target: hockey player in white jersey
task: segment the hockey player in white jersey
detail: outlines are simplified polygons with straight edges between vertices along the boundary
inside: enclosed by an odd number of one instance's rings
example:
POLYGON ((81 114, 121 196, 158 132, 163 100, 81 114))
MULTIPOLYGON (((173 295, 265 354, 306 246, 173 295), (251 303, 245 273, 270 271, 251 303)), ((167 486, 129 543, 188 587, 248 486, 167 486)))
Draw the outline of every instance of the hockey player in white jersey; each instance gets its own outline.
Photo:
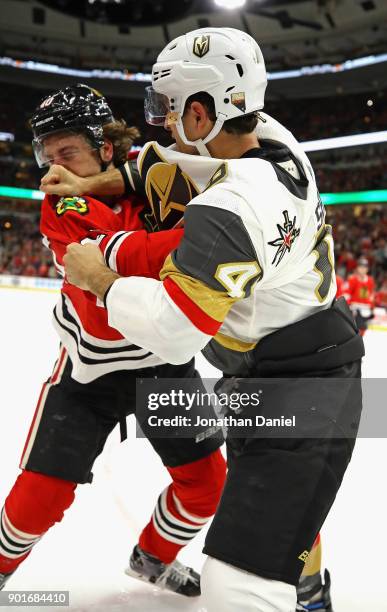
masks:
MULTIPOLYGON (((204 551, 209 555, 202 576, 202 592, 208 612, 267 612, 296 610, 296 586, 312 545, 332 504, 351 457, 361 409, 360 374, 363 345, 345 303, 336 300, 332 238, 308 159, 290 133, 268 116, 257 113, 263 108, 266 79, 263 57, 255 40, 238 30, 206 28, 175 39, 161 52, 152 74, 153 89, 149 91, 146 109, 150 120, 168 125, 184 155, 179 157, 179 175, 194 195, 185 213, 185 233, 181 244, 165 262, 160 280, 120 277, 119 270, 108 275, 100 252, 92 246, 71 245, 65 258, 68 280, 105 300, 110 324, 126 337, 172 363, 182 363, 200 350, 225 376, 243 378, 242 387, 253 377, 345 379, 345 399, 324 388, 324 400, 308 407, 319 415, 319 422, 339 430, 344 412, 351 422, 352 432, 327 436, 312 427, 308 435, 289 438, 229 437, 228 442, 229 473, 222 500, 207 537, 204 551)), ((138 161, 140 176, 145 166, 147 194, 151 198, 164 164, 173 163, 173 153, 151 144, 138 161), (145 156, 152 151, 153 161, 145 156)), ((275 384, 268 391, 268 402, 301 403, 299 388, 275 384)), ((297 609, 329 609, 329 601, 317 601, 321 594, 305 583, 305 606, 299 601, 297 609)), ((167 201, 154 195, 154 213, 169 214, 173 203, 167 201)))

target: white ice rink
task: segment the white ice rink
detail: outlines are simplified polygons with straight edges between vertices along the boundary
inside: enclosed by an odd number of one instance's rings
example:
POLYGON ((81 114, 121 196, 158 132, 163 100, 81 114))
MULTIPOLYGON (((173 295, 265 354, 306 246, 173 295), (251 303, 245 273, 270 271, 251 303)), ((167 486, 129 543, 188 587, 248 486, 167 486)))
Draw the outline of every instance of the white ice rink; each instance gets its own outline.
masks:
MULTIPOLYGON (((187 600, 173 594, 161 593, 124 575, 123 570, 140 531, 150 516, 157 496, 168 480, 160 461, 146 440, 135 439, 133 419, 128 419, 129 440, 120 445, 118 431, 114 431, 102 455, 95 465, 93 485, 79 486, 76 500, 61 523, 48 533, 6 586, 13 590, 70 590, 70 611, 75 612, 206 612, 200 602, 187 600)), ((387 612, 387 537, 386 532, 387 510, 386 476, 387 468, 387 439, 360 439, 357 444, 352 462, 323 532, 324 562, 332 573, 334 612, 387 612)), ((0 508, 18 473, 18 462, 42 382, 48 377, 57 355, 58 341, 51 325, 51 311, 58 294, 46 292, 0 289, 0 314, 1 334, 0 361, 1 383, 0 462, 0 508)), ((387 332, 369 331, 365 337, 367 352, 363 374, 369 377, 386 377, 387 332)), ((201 551, 204 532, 181 555, 182 560, 199 569, 204 561, 201 551)), ((217 372, 199 358, 199 369, 208 376, 217 372)), ((380 408, 386 410, 386 398, 380 398, 380 408)), ((5 609, 22 611, 26 608, 10 607, 5 609)), ((51 607, 44 610, 67 609, 51 607)))

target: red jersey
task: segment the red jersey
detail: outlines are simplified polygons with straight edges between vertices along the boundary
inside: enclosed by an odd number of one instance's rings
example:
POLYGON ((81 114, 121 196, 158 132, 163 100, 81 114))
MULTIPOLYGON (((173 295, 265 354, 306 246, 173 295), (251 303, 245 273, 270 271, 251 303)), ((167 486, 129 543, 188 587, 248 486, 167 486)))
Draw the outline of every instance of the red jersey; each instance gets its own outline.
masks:
POLYGON ((379 307, 382 307, 387 308, 387 287, 384 286, 376 293, 375 298, 375 305, 379 307))
MULTIPOLYGON (((145 231, 142 219, 143 200, 136 195, 119 200, 113 208, 89 196, 61 198, 54 196, 46 196, 42 204, 40 228, 45 246, 51 249, 55 265, 60 274, 64 276, 63 259, 68 244, 81 241, 87 238, 96 239, 105 257, 106 264, 114 270, 119 269, 122 276, 142 276, 158 279, 160 270, 168 254, 178 246, 184 230, 168 230, 150 234, 145 231)), ((158 365, 163 361, 152 353, 129 342, 116 330, 108 325, 107 312, 94 295, 64 281, 60 299, 54 310, 54 324, 62 343, 68 351, 73 365, 72 377, 83 384, 114 370, 130 370, 158 365)))
POLYGON ((347 297, 348 289, 348 285, 347 281, 338 275, 336 275, 337 290, 336 295, 337 298, 343 296, 347 297))
POLYGON ((357 274, 353 274, 348 279, 348 286, 346 291, 350 305, 363 307, 367 306, 372 309, 374 305, 374 289, 375 287, 373 278, 371 276, 367 275, 361 278, 357 274))

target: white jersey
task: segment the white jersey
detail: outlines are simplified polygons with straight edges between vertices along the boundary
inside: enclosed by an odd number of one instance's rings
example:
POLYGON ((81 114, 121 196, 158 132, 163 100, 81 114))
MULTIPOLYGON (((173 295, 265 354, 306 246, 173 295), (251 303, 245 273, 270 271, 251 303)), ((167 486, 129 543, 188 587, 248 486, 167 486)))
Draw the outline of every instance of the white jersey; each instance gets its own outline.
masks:
MULTIPOLYGON (((160 278, 164 281, 164 294, 159 291, 160 307, 168 320, 166 300, 176 313, 176 308, 210 341, 204 351, 209 360, 217 367, 228 373, 239 373, 245 361, 245 353, 251 351, 264 336, 330 306, 336 292, 332 235, 329 227, 325 225, 325 210, 318 193, 313 171, 305 154, 290 132, 269 116, 262 114, 266 123, 259 122, 258 134, 261 147, 248 151, 241 159, 223 160, 186 155, 150 143, 139 156, 138 167, 146 186, 146 191, 156 216, 163 217, 182 204, 182 190, 191 191, 193 197, 186 208, 184 237, 179 247, 166 262, 160 278)), ((192 334, 186 328, 186 336, 181 334, 181 343, 193 346, 192 334)), ((165 351, 152 341, 156 354, 165 351)), ((170 329, 178 334, 175 320, 170 329)), ((116 324, 123 325, 123 321, 115 320, 116 324)))

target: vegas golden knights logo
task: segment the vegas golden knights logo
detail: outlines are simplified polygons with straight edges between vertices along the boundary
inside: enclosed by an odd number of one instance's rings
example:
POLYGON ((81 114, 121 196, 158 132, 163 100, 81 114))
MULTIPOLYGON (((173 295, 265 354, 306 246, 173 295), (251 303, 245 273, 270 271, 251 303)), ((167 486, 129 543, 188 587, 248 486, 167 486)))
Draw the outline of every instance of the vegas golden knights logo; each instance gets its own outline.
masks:
POLYGON ((207 35, 204 35, 194 38, 193 52, 197 57, 202 58, 208 53, 210 44, 210 36, 207 35))
POLYGON ((157 162, 147 172, 145 189, 147 197, 152 209, 153 214, 156 221, 156 228, 170 229, 179 225, 182 221, 185 208, 189 201, 199 193, 191 178, 186 173, 181 170, 177 164, 172 164, 161 162, 157 162))

